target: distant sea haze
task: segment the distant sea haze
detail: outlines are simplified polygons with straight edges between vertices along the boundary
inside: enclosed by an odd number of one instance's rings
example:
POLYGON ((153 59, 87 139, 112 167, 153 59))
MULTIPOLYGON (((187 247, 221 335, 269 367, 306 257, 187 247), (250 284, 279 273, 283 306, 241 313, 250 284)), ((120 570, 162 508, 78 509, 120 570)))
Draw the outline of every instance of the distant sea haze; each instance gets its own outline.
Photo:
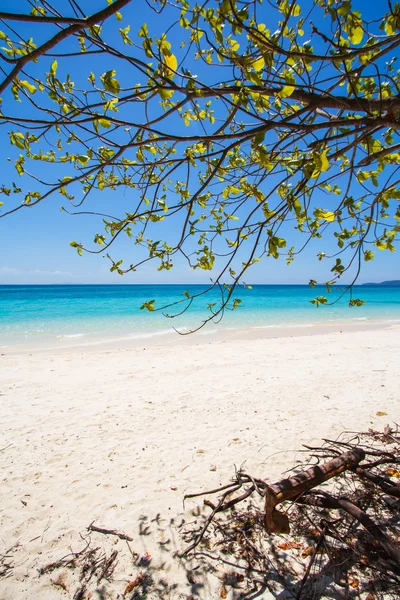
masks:
MULTIPOLYGON (((145 301, 155 300, 155 308, 160 308, 182 298, 186 289, 192 296, 204 290, 205 286, 180 284, 176 285, 78 285, 0 286, 0 346, 4 348, 12 346, 33 347, 37 345, 62 346, 74 340, 84 343, 97 343, 109 340, 147 339, 172 333, 174 327, 183 332, 193 329, 207 317, 207 304, 219 301, 219 291, 214 291, 197 299, 188 311, 174 319, 167 318, 160 312, 151 312, 139 309, 145 301)), ((365 306, 349 308, 348 295, 333 305, 316 308, 309 301, 317 295, 326 295, 325 288, 294 285, 254 285, 251 290, 239 286, 234 295, 243 301, 235 311, 226 311, 223 320, 218 324, 211 322, 200 331, 202 335, 228 329, 256 329, 274 327, 288 327, 368 321, 375 322, 400 321, 400 285, 372 285, 355 286, 353 295, 366 301, 365 306)), ((335 301, 342 288, 338 286, 328 297, 328 301, 335 301)), ((180 311, 184 305, 166 309, 169 314, 180 311)))

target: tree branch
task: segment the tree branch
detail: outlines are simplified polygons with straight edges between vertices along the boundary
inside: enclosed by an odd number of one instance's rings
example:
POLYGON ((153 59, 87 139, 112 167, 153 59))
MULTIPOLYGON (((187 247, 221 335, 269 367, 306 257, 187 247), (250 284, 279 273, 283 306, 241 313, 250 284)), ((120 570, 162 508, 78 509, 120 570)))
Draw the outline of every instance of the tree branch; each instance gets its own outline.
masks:
MULTIPOLYGON (((13 69, 6 77, 0 85, 0 95, 8 86, 17 76, 25 66, 28 63, 38 58, 65 39, 83 29, 81 24, 73 24, 66 28, 61 30, 45 43, 28 54, 19 58, 17 63, 13 69)), ((122 8, 131 2, 131 0, 116 0, 115 2, 100 11, 85 19, 85 28, 91 27, 97 23, 108 18, 117 12, 122 8)))

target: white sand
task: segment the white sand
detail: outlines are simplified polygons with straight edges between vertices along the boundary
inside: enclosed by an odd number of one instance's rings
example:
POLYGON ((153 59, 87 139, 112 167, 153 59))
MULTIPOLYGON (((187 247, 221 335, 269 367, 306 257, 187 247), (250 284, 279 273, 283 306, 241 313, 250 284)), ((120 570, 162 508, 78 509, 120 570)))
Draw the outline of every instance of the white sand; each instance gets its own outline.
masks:
MULTIPOLYGON (((147 551, 152 555, 151 569, 156 588, 147 598, 217 598, 223 567, 207 577, 194 570, 197 587, 188 582, 184 568, 172 554, 183 547, 177 526, 183 518, 193 520, 193 511, 202 501, 188 501, 185 512, 181 504, 185 493, 213 488, 230 480, 234 466, 245 462, 248 472, 273 481, 294 464, 302 444, 338 435, 343 430, 381 429, 386 423, 400 420, 398 372, 399 326, 379 330, 322 334, 269 339, 215 341, 167 346, 104 350, 79 348, 56 353, 5 354, 0 357, 0 459, 2 467, 0 489, 0 555, 15 544, 8 561, 15 566, 9 577, 0 578, 0 600, 72 598, 78 585, 75 571, 56 571, 39 577, 38 569, 86 545, 80 536, 93 521, 100 526, 124 531, 132 536, 131 549, 141 554, 147 551), (60 576, 68 591, 54 584, 60 576), (377 410, 388 414, 379 417, 377 410)), ((92 545, 120 551, 113 583, 101 583, 102 594, 94 592, 92 598, 121 598, 127 584, 137 576, 139 569, 132 561, 126 542, 110 536, 91 534, 92 545)))

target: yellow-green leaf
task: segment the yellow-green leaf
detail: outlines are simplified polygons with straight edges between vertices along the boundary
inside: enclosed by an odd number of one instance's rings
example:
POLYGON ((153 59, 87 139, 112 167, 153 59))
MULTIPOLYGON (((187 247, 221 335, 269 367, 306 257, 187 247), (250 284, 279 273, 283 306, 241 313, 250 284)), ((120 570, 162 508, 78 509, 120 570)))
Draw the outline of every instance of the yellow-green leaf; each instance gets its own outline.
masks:
POLYGON ((289 97, 292 95, 295 90, 295 86, 291 85, 285 85, 281 90, 278 95, 280 98, 284 98, 289 97))
POLYGON ((327 151, 325 151, 321 153, 320 158, 321 163, 320 166, 320 171, 323 172, 327 171, 329 168, 329 161, 327 157, 327 151))
POLYGON ((329 161, 327 157, 327 149, 319 154, 315 153, 313 155, 315 166, 314 170, 311 176, 313 178, 317 178, 323 172, 327 171, 329 168, 329 161))
POLYGON ((172 78, 174 75, 178 65, 177 59, 175 55, 171 53, 164 55, 164 61, 167 66, 169 71, 168 75, 172 78))
POLYGON ((374 259, 374 252, 370 250, 364 252, 364 259, 365 261, 369 261, 374 259))
POLYGON ((109 129, 111 124, 109 120, 102 118, 103 119, 98 119, 98 124, 102 126, 104 128, 105 128, 109 129))
POLYGON ((396 20, 392 18, 388 18, 386 22, 384 27, 385 31, 386 34, 390 36, 395 34, 396 30, 396 20))
POLYGON ((264 68, 265 64, 265 61, 263 57, 259 57, 256 61, 253 62, 252 67, 254 70, 259 71, 264 68))
POLYGON ((364 31, 359 21, 355 26, 350 28, 349 31, 349 38, 352 43, 352 44, 356 45, 360 44, 363 38, 364 34, 364 31))
POLYGON ((321 212, 320 215, 322 218, 329 222, 333 222, 335 219, 335 213, 333 212, 327 211, 325 212, 321 212))
POLYGON ((337 11, 339 15, 344 16, 345 16, 350 12, 351 8, 351 4, 349 0, 345 0, 338 8, 337 11))
POLYGON ((25 80, 19 80, 19 84, 31 94, 34 94, 36 91, 36 87, 32 84, 25 80))
POLYGON ((170 90, 164 87, 160 87, 158 90, 159 94, 163 100, 166 100, 172 97, 174 93, 174 91, 172 90, 170 90))

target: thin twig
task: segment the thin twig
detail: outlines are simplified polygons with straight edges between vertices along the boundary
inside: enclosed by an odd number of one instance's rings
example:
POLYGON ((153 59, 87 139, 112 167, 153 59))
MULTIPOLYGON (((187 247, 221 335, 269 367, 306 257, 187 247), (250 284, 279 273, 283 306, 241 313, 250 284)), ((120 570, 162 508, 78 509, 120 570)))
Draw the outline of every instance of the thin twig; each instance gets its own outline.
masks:
POLYGON ((88 531, 93 532, 101 533, 107 535, 114 535, 123 540, 132 541, 133 541, 133 538, 126 534, 122 532, 118 532, 117 530, 114 530, 103 528, 98 527, 94 525, 93 521, 87 528, 88 531))

